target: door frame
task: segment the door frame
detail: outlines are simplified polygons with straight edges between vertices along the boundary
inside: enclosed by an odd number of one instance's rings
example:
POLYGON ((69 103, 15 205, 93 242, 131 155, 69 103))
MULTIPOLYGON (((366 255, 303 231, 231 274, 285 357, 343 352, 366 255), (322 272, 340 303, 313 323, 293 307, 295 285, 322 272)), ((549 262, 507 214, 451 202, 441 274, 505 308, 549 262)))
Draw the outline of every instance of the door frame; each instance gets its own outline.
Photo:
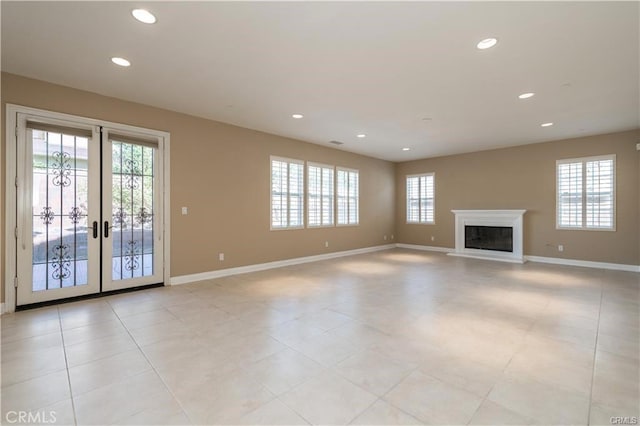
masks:
POLYGON ((18 113, 35 116, 45 119, 69 121, 91 126, 101 126, 129 133, 145 133, 159 138, 160 142, 159 148, 162 152, 162 180, 160 189, 163 195, 162 215, 164 220, 163 226, 161 230, 163 242, 163 278, 165 287, 170 285, 170 132, 161 131, 112 122, 7 103, 6 110, 5 130, 6 134, 5 179, 5 196, 4 200, 5 222, 5 273, 3 278, 5 291, 4 312, 14 312, 16 308, 16 285, 26 285, 17 281, 17 242, 21 232, 18 227, 17 208, 17 187, 20 183, 17 176, 17 145, 23 130, 18 126, 17 118, 18 113))

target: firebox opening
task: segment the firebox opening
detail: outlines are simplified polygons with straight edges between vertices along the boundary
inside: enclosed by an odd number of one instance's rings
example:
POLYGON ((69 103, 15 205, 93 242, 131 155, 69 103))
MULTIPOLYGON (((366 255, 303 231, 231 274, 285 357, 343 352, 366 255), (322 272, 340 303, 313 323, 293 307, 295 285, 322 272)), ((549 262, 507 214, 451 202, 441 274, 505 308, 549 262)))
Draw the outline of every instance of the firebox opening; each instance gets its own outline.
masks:
POLYGON ((508 252, 513 252, 513 227, 491 226, 473 226, 465 225, 465 248, 474 249, 508 252))

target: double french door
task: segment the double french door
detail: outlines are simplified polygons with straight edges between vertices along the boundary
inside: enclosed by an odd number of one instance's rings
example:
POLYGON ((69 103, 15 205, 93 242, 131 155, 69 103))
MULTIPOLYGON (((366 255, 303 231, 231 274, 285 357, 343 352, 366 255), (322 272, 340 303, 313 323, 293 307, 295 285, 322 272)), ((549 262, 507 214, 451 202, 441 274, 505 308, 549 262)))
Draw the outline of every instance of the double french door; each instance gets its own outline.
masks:
POLYGON ((18 178, 17 205, 17 306, 95 293, 159 283, 163 282, 162 205, 162 138, 151 135, 133 133, 100 126, 54 120, 18 114, 17 174, 18 178))

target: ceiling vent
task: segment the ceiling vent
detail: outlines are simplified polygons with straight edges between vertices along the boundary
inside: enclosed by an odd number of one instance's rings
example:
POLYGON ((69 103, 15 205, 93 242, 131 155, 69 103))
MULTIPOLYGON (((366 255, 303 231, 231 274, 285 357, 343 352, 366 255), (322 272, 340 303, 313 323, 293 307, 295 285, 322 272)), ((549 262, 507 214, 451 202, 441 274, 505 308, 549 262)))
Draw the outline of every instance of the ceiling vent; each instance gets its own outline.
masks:
POLYGON ((338 141, 334 140, 331 140, 329 143, 336 145, 343 145, 343 142, 338 141))

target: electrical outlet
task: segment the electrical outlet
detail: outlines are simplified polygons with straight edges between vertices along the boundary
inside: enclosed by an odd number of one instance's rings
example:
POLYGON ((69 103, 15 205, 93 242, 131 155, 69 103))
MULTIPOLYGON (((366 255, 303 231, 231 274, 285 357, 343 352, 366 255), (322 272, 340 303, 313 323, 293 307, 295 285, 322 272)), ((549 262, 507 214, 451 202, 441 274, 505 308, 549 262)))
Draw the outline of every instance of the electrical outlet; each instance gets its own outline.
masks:
POLYGON ((559 252, 563 252, 564 250, 564 246, 562 245, 558 245, 558 250, 559 252))
POLYGON ((225 256, 224 253, 219 253, 219 261, 224 261, 225 256))
POLYGON ((329 246, 329 242, 327 241, 325 241, 325 247, 328 248, 329 246))
POLYGON ((391 240, 395 239, 394 238, 394 234, 391 234, 391 240))
POLYGON ((384 235, 383 239, 386 241, 387 239, 387 235, 384 235))
POLYGON ((188 207, 182 207, 181 210, 182 215, 187 215, 188 213, 188 207))
POLYGON ((435 237, 433 236, 431 236, 431 241, 435 241, 435 237))

